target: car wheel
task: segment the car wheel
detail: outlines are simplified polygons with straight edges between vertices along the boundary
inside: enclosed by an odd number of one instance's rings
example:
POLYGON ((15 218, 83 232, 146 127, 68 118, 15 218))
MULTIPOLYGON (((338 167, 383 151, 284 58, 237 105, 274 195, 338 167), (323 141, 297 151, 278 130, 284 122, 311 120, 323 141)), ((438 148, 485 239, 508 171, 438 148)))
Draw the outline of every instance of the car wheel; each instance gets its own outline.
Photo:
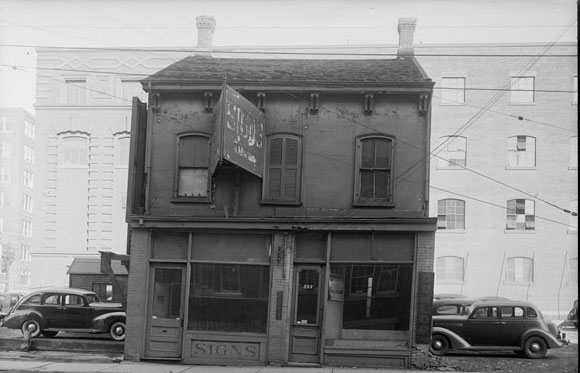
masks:
POLYGON ((432 337, 430 345, 429 350, 432 354, 437 356, 441 356, 445 355, 448 351, 450 346, 450 344, 448 340, 445 336, 438 334, 436 334, 432 336, 432 337))
POLYGON ((526 357, 532 359, 536 359, 544 357, 546 354, 548 349, 547 344, 543 338, 536 336, 532 336, 526 340, 524 344, 524 348, 523 352, 526 357))
POLYGON ((112 324, 109 330, 110 336, 115 340, 119 341, 123 341, 125 338, 126 326, 124 322, 118 321, 112 324))
POLYGON ((26 329, 27 330, 29 331, 32 338, 37 337, 39 336, 41 332, 41 328, 39 323, 37 320, 31 319, 27 320, 22 324, 21 329, 23 334, 25 334, 26 329))
POLYGON ((58 331, 43 331, 41 332, 43 336, 51 338, 56 336, 58 333, 58 331))

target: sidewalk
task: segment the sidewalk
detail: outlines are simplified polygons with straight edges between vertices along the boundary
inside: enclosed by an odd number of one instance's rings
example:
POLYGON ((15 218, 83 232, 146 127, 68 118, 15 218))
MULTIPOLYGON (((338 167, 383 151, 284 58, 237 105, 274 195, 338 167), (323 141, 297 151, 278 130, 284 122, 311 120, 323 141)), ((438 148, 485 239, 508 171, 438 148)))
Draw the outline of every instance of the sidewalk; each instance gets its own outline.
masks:
POLYGON ((240 366, 207 366, 187 365, 171 363, 145 362, 134 362, 122 361, 122 356, 92 355, 87 355, 62 352, 38 351, 26 352, 0 351, 0 371, 15 372, 84 372, 129 373, 235 373, 353 373, 372 373, 389 372, 393 373, 422 372, 418 370, 332 367, 289 367, 255 366, 250 367, 240 366))

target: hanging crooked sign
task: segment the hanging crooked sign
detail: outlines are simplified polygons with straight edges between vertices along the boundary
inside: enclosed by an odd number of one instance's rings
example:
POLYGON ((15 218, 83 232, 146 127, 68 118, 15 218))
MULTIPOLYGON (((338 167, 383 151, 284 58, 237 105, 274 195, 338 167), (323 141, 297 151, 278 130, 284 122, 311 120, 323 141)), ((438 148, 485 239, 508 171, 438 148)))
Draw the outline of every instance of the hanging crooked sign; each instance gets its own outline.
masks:
POLYGON ((263 160, 265 121, 264 113, 228 85, 224 85, 216 109, 216 118, 212 145, 214 153, 212 168, 212 175, 221 162, 226 160, 246 170, 259 177, 263 176, 263 160))

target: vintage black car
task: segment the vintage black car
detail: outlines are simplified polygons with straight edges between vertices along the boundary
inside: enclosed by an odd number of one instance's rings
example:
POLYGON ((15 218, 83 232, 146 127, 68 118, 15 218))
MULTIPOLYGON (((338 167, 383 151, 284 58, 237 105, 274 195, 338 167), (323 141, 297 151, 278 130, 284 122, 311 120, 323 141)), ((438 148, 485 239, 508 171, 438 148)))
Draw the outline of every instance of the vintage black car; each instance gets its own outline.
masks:
POLYGON ((543 317, 540 311, 535 305, 525 302, 505 300, 489 300, 475 302, 469 306, 463 314, 439 315, 433 315, 433 321, 432 338, 430 346, 430 352, 437 356, 445 355, 449 350, 494 351, 512 351, 530 358, 540 358, 545 356, 548 349, 562 347, 563 343, 557 330, 549 327, 548 323, 543 317))
POLYGON ((114 340, 121 341, 125 339, 126 321, 126 314, 121 304, 115 303, 101 303, 96 293, 87 290, 67 288, 68 289, 45 289, 32 292, 20 299, 10 310, 7 314, 0 315, 0 325, 14 329, 21 329, 23 334, 29 330, 31 337, 37 337, 41 334, 47 337, 54 337, 59 331, 70 332, 109 333, 114 340))

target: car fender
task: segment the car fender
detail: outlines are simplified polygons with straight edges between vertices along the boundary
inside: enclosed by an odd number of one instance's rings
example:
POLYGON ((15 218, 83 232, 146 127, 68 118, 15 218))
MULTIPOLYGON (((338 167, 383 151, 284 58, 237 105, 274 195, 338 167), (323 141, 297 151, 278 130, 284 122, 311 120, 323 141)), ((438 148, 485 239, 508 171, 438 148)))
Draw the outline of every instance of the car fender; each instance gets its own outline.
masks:
POLYGON ((96 330, 106 332, 111 324, 118 321, 126 322, 126 313, 122 311, 112 312, 103 314, 98 316, 93 319, 93 329, 96 330))
POLYGON ((441 334, 448 338, 452 349, 464 349, 472 346, 463 338, 456 333, 448 329, 440 327, 432 327, 432 334, 441 334))
POLYGON ((548 344, 548 348, 556 348, 563 347, 563 343, 558 340, 558 339, 548 332, 544 330, 540 329, 528 329, 522 336, 520 340, 520 344, 522 347, 527 339, 532 336, 539 336, 543 338, 546 342, 548 344))
POLYGON ((19 310, 12 312, 8 315, 2 320, 2 326, 9 328, 16 329, 20 329, 23 322, 30 319, 34 319, 38 321, 42 329, 44 329, 47 323, 46 319, 38 312, 34 310, 19 310))

